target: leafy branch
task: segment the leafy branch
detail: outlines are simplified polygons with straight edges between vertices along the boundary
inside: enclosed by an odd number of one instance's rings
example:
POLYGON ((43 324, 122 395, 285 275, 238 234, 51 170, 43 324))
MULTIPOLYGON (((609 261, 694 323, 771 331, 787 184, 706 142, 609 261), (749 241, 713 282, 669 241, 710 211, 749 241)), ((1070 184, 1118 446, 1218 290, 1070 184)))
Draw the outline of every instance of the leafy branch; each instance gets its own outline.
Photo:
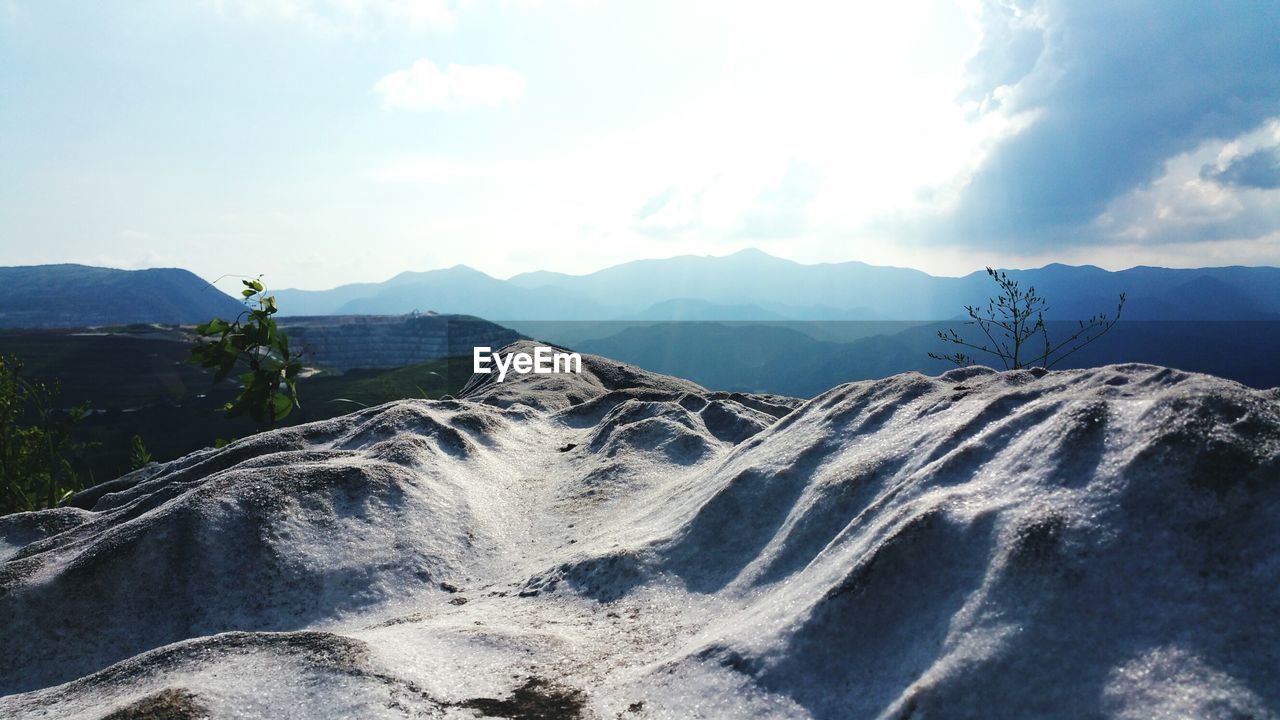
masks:
POLYGON ((278 312, 275 297, 268 295, 260 279, 242 280, 244 287, 240 292, 247 309, 231 322, 216 318, 195 328, 197 334, 210 340, 199 343, 191 352, 188 361, 214 370, 213 383, 220 383, 238 369, 244 370, 237 375, 241 388, 240 393, 223 408, 229 419, 248 414, 261 426, 272 427, 299 406, 296 381, 301 369, 300 356, 291 353, 287 335, 279 329, 272 316, 278 312))

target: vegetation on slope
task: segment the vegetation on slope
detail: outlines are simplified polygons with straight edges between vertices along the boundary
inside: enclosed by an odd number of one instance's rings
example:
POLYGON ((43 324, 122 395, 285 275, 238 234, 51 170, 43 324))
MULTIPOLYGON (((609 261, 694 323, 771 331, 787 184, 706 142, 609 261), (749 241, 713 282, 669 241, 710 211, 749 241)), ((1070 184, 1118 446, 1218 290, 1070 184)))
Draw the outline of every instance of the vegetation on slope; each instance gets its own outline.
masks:
MULTIPOLYGON (((238 389, 229 385, 211 386, 211 372, 185 362, 192 346, 188 335, 180 329, 135 325, 92 334, 64 332, 0 332, 0 352, 24 359, 24 375, 37 382, 59 381, 63 407, 88 401, 90 409, 76 430, 75 439, 94 444, 71 463, 76 477, 86 486, 114 478, 132 469, 135 434, 156 461, 166 461, 214 444, 216 440, 243 437, 259 430, 254 421, 244 417, 228 420, 223 413, 224 404, 233 399, 238 389)), ((390 370, 353 370, 340 374, 321 372, 298 379, 299 393, 307 401, 279 424, 292 425, 333 417, 398 399, 439 396, 457 392, 470 375, 470 356, 417 364, 390 370)))

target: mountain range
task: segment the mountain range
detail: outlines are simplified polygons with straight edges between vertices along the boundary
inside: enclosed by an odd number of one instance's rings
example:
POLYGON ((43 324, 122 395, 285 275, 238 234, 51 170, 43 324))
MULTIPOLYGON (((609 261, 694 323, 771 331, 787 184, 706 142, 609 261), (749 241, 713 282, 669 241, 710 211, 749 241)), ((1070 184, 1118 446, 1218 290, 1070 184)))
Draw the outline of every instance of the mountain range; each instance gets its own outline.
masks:
MULTIPOLYGON (((728 256, 689 256, 629 262, 580 276, 543 271, 524 273, 502 280, 465 266, 422 272, 404 272, 384 282, 353 284, 322 291, 285 289, 276 292, 283 313, 299 315, 352 314, 401 314, 416 310, 472 314, 496 321, 535 320, 944 320, 960 316, 964 305, 983 302, 994 286, 981 270, 961 277, 937 277, 917 270, 869 265, 861 262, 803 264, 746 249, 728 256)), ((1114 309, 1120 292, 1127 292, 1126 318, 1137 320, 1280 320, 1280 268, 1242 266, 1190 269, 1139 267, 1114 272, 1095 267, 1053 264, 1037 269, 1008 271, 1010 275, 1051 299, 1051 319, 1076 320, 1114 309)))
MULTIPOLYGON (((726 256, 688 256, 628 262, 584 275, 537 271, 500 279, 462 265, 437 270, 403 272, 384 282, 347 284, 327 290, 275 290, 282 316, 353 315, 398 315, 416 311, 469 314, 496 321, 849 321, 933 321, 959 318, 966 304, 983 303, 994 287, 981 270, 961 277, 941 277, 910 269, 869 265, 861 262, 802 264, 750 249, 726 256)), ((240 312, 240 304, 189 271, 173 268, 128 271, 68 264, 0 268, 0 327, 70 327, 148 322, 193 323, 240 312)), ((1280 320, 1280 268, 1242 266, 1189 269, 1138 267, 1114 272, 1095 267, 1052 264, 1038 269, 1010 270, 1009 274, 1050 299, 1049 319, 1076 320, 1114 309, 1119 293, 1127 292, 1126 320, 1280 320)))
MULTIPOLYGON (((883 377, 910 369, 932 374, 947 368, 928 353, 949 351, 937 338, 938 330, 960 329, 964 304, 982 304, 995 287, 983 271, 960 277, 938 277, 914 270, 852 262, 806 265, 750 250, 723 257, 691 256, 630 262, 585 275, 533 272, 502 280, 464 266, 423 272, 404 272, 385 282, 352 284, 324 291, 275 290, 285 326, 327 315, 394 315, 414 312, 465 313, 497 322, 525 336, 632 363, 651 371, 679 375, 718 390, 784 393, 804 398, 840 382, 883 377)), ((1052 337, 1068 337, 1076 319, 1114 310, 1120 292, 1127 294, 1122 323, 1113 333, 1069 358, 1061 367, 1086 367, 1123 362, 1147 362, 1220 375, 1258 388, 1280 385, 1280 367, 1272 360, 1280 350, 1280 267, 1237 267, 1182 269, 1138 267, 1113 273, 1096 267, 1056 265, 1007 272, 1049 299, 1052 337)), ((129 271, 74 265, 0 268, 0 327, 76 327, 138 323, 192 323, 239 313, 243 306, 192 273, 177 268, 129 271)), ((397 341, 387 348, 367 337, 344 367, 381 367, 377 357, 417 352, 397 341)), ((404 358, 405 364, 435 359, 439 353, 404 358)), ((995 358, 979 357, 977 361, 998 364, 995 358)))

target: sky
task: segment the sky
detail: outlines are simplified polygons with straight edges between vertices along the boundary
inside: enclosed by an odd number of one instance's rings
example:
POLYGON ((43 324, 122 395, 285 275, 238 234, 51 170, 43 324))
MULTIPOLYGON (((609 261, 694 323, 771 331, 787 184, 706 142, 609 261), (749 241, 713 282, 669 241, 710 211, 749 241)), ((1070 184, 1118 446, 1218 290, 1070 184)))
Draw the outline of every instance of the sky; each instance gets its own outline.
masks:
POLYGON ((804 263, 858 260, 957 276, 990 265, 1025 268, 1056 261, 1102 267, 1280 264, 1280 3, 1146 0, 902 0, 891 3, 728 0, 126 0, 0 0, 0 265, 72 262, 126 268, 178 266, 204 276, 262 274, 273 287, 323 288, 462 263, 499 277, 537 269, 582 273, 630 260, 689 254, 725 255, 750 246, 804 263))

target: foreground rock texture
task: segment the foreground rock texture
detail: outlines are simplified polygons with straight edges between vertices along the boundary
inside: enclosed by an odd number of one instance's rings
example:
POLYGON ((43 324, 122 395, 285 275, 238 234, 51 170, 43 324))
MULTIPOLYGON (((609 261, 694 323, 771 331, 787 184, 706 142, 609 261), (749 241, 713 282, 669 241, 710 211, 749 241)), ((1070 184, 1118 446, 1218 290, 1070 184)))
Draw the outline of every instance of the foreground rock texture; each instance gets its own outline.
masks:
POLYGON ((689 717, 885 718, 1270 718, 1280 704, 1280 393, 1139 364, 1070 372, 959 370, 934 378, 913 374, 840 386, 811 400, 718 393, 601 358, 586 357, 583 376, 531 376, 500 384, 479 376, 458 400, 397 402, 328 421, 259 435, 128 476, 83 506, 0 518, 0 717, 123 718, 689 717))

